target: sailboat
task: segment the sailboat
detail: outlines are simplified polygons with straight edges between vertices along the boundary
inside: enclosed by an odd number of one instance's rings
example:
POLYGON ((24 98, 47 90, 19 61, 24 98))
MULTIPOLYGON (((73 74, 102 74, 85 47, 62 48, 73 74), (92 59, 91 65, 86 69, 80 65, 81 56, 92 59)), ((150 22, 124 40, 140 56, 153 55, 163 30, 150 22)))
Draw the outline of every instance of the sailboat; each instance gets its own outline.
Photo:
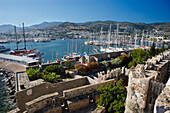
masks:
POLYGON ((56 58, 56 62, 60 63, 60 61, 58 55, 58 51, 57 49, 56 58))
MULTIPOLYGON (((67 51, 68 55, 64 55, 61 59, 64 61, 69 61, 74 60, 78 61, 81 57, 85 55, 86 54, 82 54, 78 53, 77 46, 77 39, 76 42, 76 53, 73 53, 73 39, 72 42, 71 54, 68 53, 70 52, 69 49, 70 51, 69 46, 69 41, 68 44, 67 51)), ((81 46, 82 48, 82 45, 81 46)))
POLYGON ((25 36, 24 23, 23 24, 23 34, 25 47, 22 49, 18 49, 18 42, 17 37, 16 26, 14 26, 15 34, 16 39, 17 49, 15 49, 9 52, 9 54, 14 55, 22 55, 29 54, 37 51, 35 50, 37 49, 34 49, 30 50, 32 49, 28 50, 26 48, 26 41, 25 36))

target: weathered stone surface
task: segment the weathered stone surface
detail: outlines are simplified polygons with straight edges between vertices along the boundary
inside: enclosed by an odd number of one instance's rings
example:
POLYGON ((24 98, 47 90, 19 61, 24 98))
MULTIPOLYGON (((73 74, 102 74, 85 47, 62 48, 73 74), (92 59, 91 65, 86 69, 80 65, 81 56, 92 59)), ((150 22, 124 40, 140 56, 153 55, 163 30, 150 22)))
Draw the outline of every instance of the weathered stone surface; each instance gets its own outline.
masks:
POLYGON ((96 75, 98 75, 98 82, 105 81, 108 79, 111 79, 115 77, 119 77, 122 73, 120 72, 123 71, 119 68, 117 68, 115 69, 110 71, 109 69, 106 74, 103 70, 103 72, 100 72, 96 75))
POLYGON ((87 106, 89 105, 89 97, 84 95, 84 96, 74 98, 70 99, 67 101, 69 109, 70 112, 74 111, 87 106))
POLYGON ((160 110, 161 111, 157 113, 161 113, 167 110, 167 105, 170 105, 170 103, 167 104, 167 102, 169 102, 170 96, 169 97, 167 96, 165 97, 166 94, 170 95, 170 92, 168 93, 164 93, 164 95, 159 97, 158 97, 165 85, 162 83, 165 83, 168 76, 169 62, 169 57, 168 60, 163 59, 166 57, 166 58, 170 56, 170 51, 166 51, 166 56, 164 57, 161 55, 154 57, 145 62, 147 64, 138 64, 135 68, 131 69, 130 73, 129 74, 129 84, 127 89, 126 108, 125 113, 133 113, 137 112, 141 113, 145 112, 148 113, 152 113, 153 111, 154 106, 156 98, 161 98, 159 102, 161 103, 161 106, 158 105, 159 103, 157 102, 157 106, 156 110, 160 110), (157 70, 152 70, 155 68, 157 70), (167 100, 168 98, 168 101, 165 101, 167 100))
POLYGON ((40 97, 38 97, 38 98, 26 103, 25 105, 26 107, 27 112, 31 113, 35 113, 34 112, 43 108, 47 107, 52 104, 53 99, 57 98, 55 97, 59 95, 58 94, 56 91, 56 93, 48 94, 49 95, 44 95, 40 97))
POLYGON ((60 104, 59 106, 56 106, 51 108, 47 108, 47 111, 43 112, 46 113, 62 113, 62 109, 60 104))
POLYGON ((158 97, 156 100, 154 108, 154 113, 160 113, 169 112, 170 110, 170 77, 166 85, 166 86, 162 91, 162 92, 158 97))

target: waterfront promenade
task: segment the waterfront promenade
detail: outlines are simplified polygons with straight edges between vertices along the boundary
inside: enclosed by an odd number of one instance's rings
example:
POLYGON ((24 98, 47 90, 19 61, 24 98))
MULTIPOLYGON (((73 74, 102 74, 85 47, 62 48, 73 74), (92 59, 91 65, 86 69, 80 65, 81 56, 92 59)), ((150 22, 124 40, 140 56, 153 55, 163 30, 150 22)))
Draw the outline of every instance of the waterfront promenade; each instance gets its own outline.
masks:
POLYGON ((0 61, 0 68, 6 69, 11 71, 15 73, 17 72, 26 71, 26 66, 12 63, 6 62, 4 62, 0 61))

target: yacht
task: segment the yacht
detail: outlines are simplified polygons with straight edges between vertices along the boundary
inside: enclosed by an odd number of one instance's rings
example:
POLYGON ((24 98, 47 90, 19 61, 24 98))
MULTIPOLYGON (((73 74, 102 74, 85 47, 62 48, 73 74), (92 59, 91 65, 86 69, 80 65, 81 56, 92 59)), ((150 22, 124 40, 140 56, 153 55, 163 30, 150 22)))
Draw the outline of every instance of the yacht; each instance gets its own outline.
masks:
POLYGON ((0 46, 0 52, 3 52, 11 50, 9 49, 11 48, 5 48, 4 46, 0 46))

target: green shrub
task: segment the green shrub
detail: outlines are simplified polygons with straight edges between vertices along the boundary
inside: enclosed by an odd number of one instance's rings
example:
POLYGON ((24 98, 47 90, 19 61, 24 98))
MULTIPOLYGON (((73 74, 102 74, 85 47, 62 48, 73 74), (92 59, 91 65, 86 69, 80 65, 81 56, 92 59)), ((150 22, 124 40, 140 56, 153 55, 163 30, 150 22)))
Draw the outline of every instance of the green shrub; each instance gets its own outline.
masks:
POLYGON ((100 69, 100 66, 98 62, 91 62, 93 63, 88 63, 87 66, 87 70, 91 72, 94 70, 99 69, 100 69))
POLYGON ((30 80, 34 80, 37 79, 37 75, 39 72, 40 68, 37 70, 33 70, 35 69, 31 68, 26 72, 30 80))
MULTIPOLYGON (((128 65, 129 69, 131 66, 136 66, 137 64, 142 64, 143 63, 143 61, 146 61, 148 59, 148 53, 144 50, 139 48, 132 51, 131 56, 132 57, 132 61, 128 65)), ((153 53, 156 54, 156 53, 153 53)), ((157 52, 155 51, 155 52, 157 52)))
POLYGON ((63 64, 68 68, 66 69, 70 69, 74 68, 74 65, 69 61, 67 61, 63 64))
POLYGON ((112 60, 111 59, 111 64, 115 66, 120 66, 121 62, 122 64, 122 59, 121 61, 119 57, 117 58, 116 58, 112 60))
POLYGON ((87 66, 86 66, 82 64, 77 64, 75 67, 75 69, 77 69, 79 74, 85 74, 87 71, 87 66))
POLYGON ((45 77, 44 75, 44 79, 45 81, 55 83, 59 81, 59 79, 57 79, 61 76, 59 75, 54 74, 56 73, 48 73, 45 77))
POLYGON ((102 63, 105 67, 106 69, 109 65, 109 63, 108 62, 104 60, 102 63))
POLYGON ((97 105, 104 105, 106 109, 106 113, 108 112, 111 113, 123 113, 125 109, 124 105, 125 103, 127 92, 125 87, 124 87, 122 82, 124 81, 121 79, 117 82, 116 86, 113 82, 112 84, 111 82, 104 86, 99 87, 97 90, 99 92, 103 94, 100 95, 100 99, 97 100, 97 105))
POLYGON ((157 52, 155 48, 155 44, 153 42, 153 44, 148 52, 149 59, 150 58, 151 58, 157 54, 157 52))
MULTIPOLYGON (((43 71, 44 72, 53 73, 60 75, 61 75, 65 74, 65 70, 62 65, 50 65, 46 67, 43 71)), ((48 73, 46 73, 46 74, 47 74, 48 73)))
POLYGON ((65 69, 60 65, 50 65, 46 67, 43 71, 44 72, 39 72, 40 69, 36 70, 35 70, 32 68, 30 68, 27 72, 27 74, 30 80, 33 80, 40 79, 40 78, 45 80, 45 81, 54 83, 57 82, 61 81, 62 76, 63 78, 65 77, 69 77, 69 74, 65 74, 65 69))
POLYGON ((128 64, 130 61, 130 59, 128 55, 123 55, 125 54, 122 55, 118 57, 122 62, 124 65, 128 64))

